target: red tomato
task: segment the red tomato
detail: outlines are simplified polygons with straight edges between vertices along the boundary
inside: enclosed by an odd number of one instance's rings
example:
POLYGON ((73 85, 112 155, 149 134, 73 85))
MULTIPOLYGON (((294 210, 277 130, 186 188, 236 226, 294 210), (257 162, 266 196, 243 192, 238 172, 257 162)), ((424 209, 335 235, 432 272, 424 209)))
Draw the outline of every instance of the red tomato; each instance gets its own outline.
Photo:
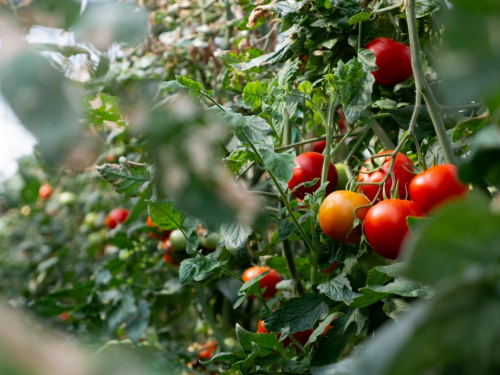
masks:
POLYGON ((427 213, 455 200, 461 199, 467 196, 469 190, 468 185, 461 182, 458 177, 458 168, 450 164, 443 164, 432 167, 415 177, 409 185, 409 192, 411 200, 423 209, 427 213))
MULTIPOLYGON (((329 330, 333 329, 335 327, 331 325, 328 325, 320 336, 323 336, 327 334, 329 330)), ((334 321, 336 319, 335 317, 334 321)))
POLYGON ((125 222, 130 212, 126 209, 120 208, 116 208, 111 211, 108 215, 105 220, 105 224, 111 229, 113 229, 120 223, 121 223, 125 222))
POLYGON ((314 152, 322 154, 326 147, 326 140, 321 140, 323 141, 317 141, 313 143, 312 152, 314 152))
MULTIPOLYGON (((271 269, 269 273, 262 279, 260 281, 260 285, 261 289, 267 287, 266 291, 263 293, 263 297, 266 299, 273 297, 277 293, 276 285, 281 281, 281 277, 275 270, 271 269)), ((246 282, 270 269, 266 267, 252 267, 247 269, 244 273, 242 277, 245 282, 246 282)))
MULTIPOLYGON (((301 186, 292 193, 299 199, 304 199, 306 193, 313 194, 321 185, 321 178, 324 156, 321 154, 314 152, 307 152, 295 158, 295 162, 297 166, 293 168, 293 176, 289 182, 288 185, 291 190, 301 183, 312 181, 316 178, 320 179, 316 184, 310 187, 301 186)), ((326 189, 326 195, 327 195, 334 191, 338 180, 337 170, 332 162, 330 162, 327 178, 329 183, 326 189)))
POLYGON ((327 275, 328 275, 336 269, 337 265, 337 263, 335 262, 333 263, 332 264, 330 268, 327 268, 322 271, 327 275))
POLYGON ((378 203, 370 208, 365 217, 364 224, 364 228, 365 234, 369 243, 375 252, 383 257, 390 259, 396 259, 399 254, 402 242, 407 234, 410 234, 407 222, 407 216, 422 217, 426 215, 423 211, 416 203, 410 201, 395 199, 390 199, 378 203))
POLYGON ((50 184, 46 183, 42 185, 41 186, 39 189, 39 197, 42 199, 48 199, 52 194, 52 188, 50 184))
POLYGON ((58 319, 61 321, 69 321, 71 318, 69 314, 70 313, 66 311, 58 315, 58 319))
POLYGON ((215 352, 217 344, 215 341, 211 341, 202 346, 202 350, 199 352, 198 357, 199 359, 203 359, 207 360, 211 359, 215 352))
MULTIPOLYGON (((306 344, 309 338, 314 331, 313 329, 303 331, 294 333, 293 336, 303 347, 306 344)), ((264 326, 264 322, 260 320, 258 324, 257 333, 265 333, 270 334, 264 326)), ((288 336, 283 342, 284 347, 286 348, 291 344, 293 344, 293 342, 288 336)), ((281 333, 277 333, 278 340, 281 336, 281 333)), ((328 329, 328 326, 325 330, 325 333, 328 329)))
MULTIPOLYGON (((351 231, 354 221, 354 212, 357 207, 361 206, 368 205, 369 201, 362 195, 354 192, 341 190, 330 194, 326 198, 320 208, 319 215, 319 223, 321 228, 325 234, 336 241, 352 244, 359 243, 361 239, 361 229, 358 227, 351 231)), ((357 210, 356 215, 359 220, 363 220, 369 208, 365 207, 357 210)))
POLYGON ((413 74, 411 60, 411 52, 409 47, 407 46, 387 38, 378 38, 371 41, 365 48, 373 52, 376 58, 376 65, 380 68, 376 71, 372 72, 377 83, 387 86, 393 86, 410 78, 413 74))
POLYGON ((152 218, 148 216, 146 223, 147 225, 151 227, 155 227, 158 231, 161 231, 161 235, 158 234, 153 232, 148 232, 149 236, 155 239, 163 241, 167 240, 169 238, 170 234, 172 231, 161 230, 160 228, 154 225, 151 219, 152 218))
MULTIPOLYGON (((393 172, 398 186, 400 199, 406 199, 408 187, 415 175, 409 171, 411 167, 407 166, 409 164, 413 165, 413 162, 406 156, 398 152, 393 172)), ((379 169, 371 173, 367 173, 368 169, 364 167, 361 168, 357 178, 358 182, 379 182, 383 180, 388 172, 393 158, 387 155, 386 157, 376 158, 374 159, 377 164, 382 163, 379 169)), ((361 193, 363 193, 372 202, 375 198, 380 187, 376 185, 359 185, 357 190, 361 193)), ((389 177, 385 183, 385 191, 387 198, 390 198, 390 191, 392 184, 392 177, 389 177)), ((379 200, 383 200, 383 194, 381 189, 377 199, 379 200)), ((385 154, 393 151, 388 150, 379 152, 378 154, 385 154)), ((365 163, 371 165, 371 159, 368 159, 365 163)))
POLYGON ((166 250, 165 254, 163 255, 163 259, 166 264, 169 264, 173 266, 177 266, 180 264, 179 263, 176 257, 172 254, 174 249, 173 248, 169 239, 165 239, 161 244, 160 249, 162 250, 166 250))

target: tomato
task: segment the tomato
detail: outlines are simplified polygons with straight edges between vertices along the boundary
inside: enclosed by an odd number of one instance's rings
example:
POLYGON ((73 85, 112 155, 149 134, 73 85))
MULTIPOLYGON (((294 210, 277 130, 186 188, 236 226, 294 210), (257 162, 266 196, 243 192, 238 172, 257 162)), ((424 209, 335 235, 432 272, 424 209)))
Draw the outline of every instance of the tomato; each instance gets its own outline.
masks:
POLYGON ((323 270, 323 272, 327 275, 328 275, 336 269, 337 265, 337 264, 335 261, 330 267, 323 270))
MULTIPOLYGON (((293 336, 303 347, 307 342, 309 338, 314 331, 313 329, 303 331, 294 333, 293 336)), ((267 330, 264 325, 264 322, 260 320, 258 324, 257 333, 265 333, 270 334, 267 330)), ((283 344, 286 349, 290 344, 293 344, 293 342, 288 336, 287 338, 283 340, 283 344)), ((281 337, 281 333, 277 333, 278 340, 281 337)), ((325 333, 328 329, 328 326, 325 330, 325 333)))
MULTIPOLYGON (((336 191, 327 196, 320 208, 319 215, 319 223, 321 228, 325 234, 336 241, 352 244, 359 243, 361 239, 361 228, 352 229, 354 221, 354 210, 358 207, 368 205, 369 201, 362 195, 351 191, 336 191)), ((368 207, 357 209, 356 214, 357 218, 362 221, 368 211, 368 207)))
POLYGON ((322 154, 326 147, 326 140, 321 140, 323 141, 319 141, 313 142, 312 148, 312 152, 314 152, 322 154))
POLYGON ((334 164, 338 174, 338 181, 336 186, 336 190, 345 190, 348 182, 349 182, 346 171, 345 170, 345 165, 341 163, 337 164, 334 164))
MULTIPOLYGON (((304 199, 306 193, 313 194, 321 185, 321 179, 324 157, 323 155, 315 152, 307 152, 295 158, 295 162, 297 166, 293 168, 293 176, 289 182, 288 185, 291 190, 301 183, 312 181, 316 178, 319 178, 316 184, 310 187, 301 186, 292 193, 299 199, 304 199)), ((326 195, 334 191, 338 180, 337 171, 334 165, 330 161, 327 178, 329 183, 326 189, 326 195)))
POLYGON ((166 264, 170 264, 174 266, 178 266, 179 264, 178 260, 173 256, 172 251, 173 253, 173 248, 170 239, 165 239, 161 244, 161 246, 159 246, 160 250, 166 250, 165 254, 163 255, 163 259, 166 264))
MULTIPOLYGON (((327 334, 329 330, 333 329, 335 327, 331 325, 327 325, 329 326, 326 326, 323 332, 323 333, 320 334, 320 336, 323 336, 327 334)), ((336 320, 336 319, 337 318, 333 319, 336 320)))
POLYGON ((69 321, 71 318, 69 314, 70 313, 66 311, 58 315, 58 320, 63 321, 69 321))
POLYGON ((169 238, 171 242, 174 251, 181 251, 186 250, 187 246, 187 240, 184 235, 182 231, 179 229, 174 229, 170 234, 169 238))
POLYGON ((455 200, 459 200, 467 196, 469 190, 468 185, 461 182, 458 176, 458 168, 450 164, 443 164, 432 167, 415 177, 410 184, 409 189, 410 199, 423 209, 427 213, 455 200))
POLYGON ((62 192, 59 197, 59 202, 61 205, 65 205, 68 206, 73 205, 77 200, 77 195, 71 192, 62 192))
POLYGON ((390 199, 378 203, 370 208, 365 217, 364 224, 364 228, 365 234, 369 243, 375 252, 383 257, 390 259, 396 259, 399 254, 402 243, 405 237, 409 232, 407 221, 407 216, 421 217, 426 216, 424 212, 418 205, 411 201, 395 199, 390 199))
MULTIPOLYGON (((398 184, 399 196, 400 199, 406 199, 408 187, 415 175, 409 171, 411 167, 407 164, 413 165, 413 162, 406 156, 400 153, 398 153, 393 171, 395 179, 398 184)), ((380 165, 380 169, 368 174, 368 168, 362 167, 361 168, 357 178, 358 182, 369 182, 373 183, 382 181, 388 173, 392 161, 392 157, 389 156, 385 157, 374 158, 376 165, 380 165)), ((359 185, 358 189, 360 193, 363 193, 372 202, 375 198, 379 189, 379 185, 359 185)), ((385 189, 386 197, 390 199, 390 191, 392 184, 392 177, 389 177, 385 183, 385 189)), ((377 200, 383 200, 383 193, 381 188, 377 200)), ((378 154, 384 154, 392 152, 388 150, 379 152, 378 154)), ((371 165, 371 159, 368 159, 365 163, 371 165)))
MULTIPOLYGON (((260 280, 260 288, 268 287, 264 293, 263 292, 263 297, 266 299, 273 297, 277 291, 276 286, 281 280, 280 276, 274 269, 270 269, 270 271, 264 278, 260 280)), ((244 273, 242 277, 245 282, 246 282, 255 277, 269 270, 269 268, 265 267, 252 267, 247 269, 244 273)))
POLYGON ((48 199, 52 194, 52 190, 53 192, 51 185, 47 183, 43 184, 42 184, 39 189, 39 197, 42 199, 48 199))
POLYGON ((217 342, 213 341, 211 341, 202 346, 202 350, 198 353, 198 358, 208 360, 212 358, 215 353, 216 348, 217 346, 217 342))
POLYGON ((205 232, 204 234, 200 236, 200 245, 205 249, 210 251, 211 250, 215 250, 217 247, 220 239, 220 235, 218 233, 212 232, 211 233, 205 232))
POLYGON ((147 225, 151 227, 155 227, 158 231, 161 231, 161 235, 158 234, 153 232, 148 232, 149 236, 155 239, 159 240, 164 241, 169 238, 170 234, 172 231, 161 230, 160 228, 154 225, 151 219, 152 218, 148 216, 146 223, 147 225))
POLYGON ((373 52, 376 58, 376 63, 378 70, 372 72, 376 82, 382 85, 389 86, 393 86, 410 78, 413 74, 411 60, 411 52, 409 47, 405 45, 387 38, 378 38, 371 41, 365 48, 373 52))
POLYGON ((116 208, 111 211, 108 215, 105 220, 105 224, 111 229, 113 229, 120 223, 121 223, 125 222, 128 217, 129 213, 130 212, 126 209, 122 208, 116 208))

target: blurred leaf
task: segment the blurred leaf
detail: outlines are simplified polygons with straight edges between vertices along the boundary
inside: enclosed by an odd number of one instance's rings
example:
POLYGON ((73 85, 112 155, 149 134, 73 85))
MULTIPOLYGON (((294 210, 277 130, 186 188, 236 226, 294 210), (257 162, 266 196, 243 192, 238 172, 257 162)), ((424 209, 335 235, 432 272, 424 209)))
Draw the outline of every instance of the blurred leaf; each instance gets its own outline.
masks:
POLYGON ((56 166, 64 162, 63 154, 74 144, 77 131, 77 113, 68 96, 68 92, 62 73, 56 70, 47 59, 38 54, 30 52, 19 55, 0 68, 0 74, 2 78, 1 91, 21 123, 35 135, 38 141, 38 146, 43 156, 49 165, 56 166))
POLYGON ((282 343, 278 343, 277 336, 274 334, 258 334, 251 332, 249 332, 244 329, 238 324, 236 324, 236 335, 239 342, 243 349, 247 351, 252 351, 252 342, 258 345, 260 349, 260 355, 263 356, 277 351, 276 348, 283 345, 282 343))
POLYGON ((307 345, 316 341, 318 337, 324 333, 325 329, 329 326, 332 321, 338 317, 341 313, 338 312, 328 315, 314 331, 309 338, 306 344, 307 345))
POLYGON ((386 283, 394 278, 402 275, 404 268, 407 264, 400 262, 385 266, 379 266, 372 269, 368 272, 368 277, 366 283, 368 285, 381 285, 386 283))
POLYGON ((132 292, 128 287, 123 292, 119 304, 112 308, 112 309, 106 317, 105 321, 105 325, 106 333, 110 336, 118 327, 118 326, 125 322, 132 316, 137 313, 137 308, 135 305, 135 299, 132 292))
POLYGON ((477 131, 490 123, 492 119, 491 116, 484 117, 483 115, 479 117, 473 118, 465 120, 457 124, 457 125, 453 131, 452 137, 452 141, 455 142, 462 141, 469 137, 473 136, 477 131))
POLYGON ((127 336, 133 343, 137 344, 140 339, 142 334, 148 325, 148 320, 150 313, 149 304, 146 300, 142 299, 138 302, 137 311, 133 317, 128 321, 125 327, 125 332, 127 336))
POLYGON ((132 161, 127 161, 123 164, 106 164, 96 167, 97 170, 105 180, 112 184, 115 191, 130 197, 146 194, 149 190, 152 178, 148 168, 145 164, 130 162, 132 161))
POLYGON ((385 315, 389 316, 392 320, 398 321, 401 317, 403 315, 411 309, 410 305, 402 299, 398 298, 389 298, 384 301, 383 311, 387 314, 385 315))
POLYGON ((279 240, 282 241, 286 240, 288 238, 294 233, 297 228, 296 224, 290 219, 285 219, 279 222, 278 229, 279 240))
POLYGON ((416 18, 421 18, 427 15, 435 12, 440 9, 440 6, 435 2, 431 0, 416 0, 415 7, 416 14, 416 18))

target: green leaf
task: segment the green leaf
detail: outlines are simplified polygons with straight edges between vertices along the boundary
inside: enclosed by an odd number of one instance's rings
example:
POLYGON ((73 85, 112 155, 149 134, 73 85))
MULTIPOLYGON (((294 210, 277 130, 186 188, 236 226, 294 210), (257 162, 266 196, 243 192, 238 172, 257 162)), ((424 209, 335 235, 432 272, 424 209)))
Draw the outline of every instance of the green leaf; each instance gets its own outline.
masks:
POLYGON ((287 327, 289 327, 289 333, 291 334, 313 328, 318 321, 326 316, 328 312, 328 307, 324 301, 325 297, 322 295, 310 293, 304 293, 298 298, 291 298, 288 305, 280 309, 273 312, 266 320, 267 329, 271 332, 280 332, 287 327))
POLYGON ((358 52, 358 58, 365 68, 366 71, 376 71, 378 70, 378 66, 376 64, 376 58, 374 54, 371 50, 360 48, 358 52))
MULTIPOLYGON (((417 124, 415 128, 415 134, 420 141, 427 136, 431 135, 435 133, 434 126, 431 118, 426 106, 421 106, 419 113, 417 117, 417 124)), ((392 117, 403 129, 408 130, 411 120, 415 106, 414 105, 410 105, 405 107, 392 110, 388 110, 392 117)))
POLYGON ((279 241, 283 241, 287 239, 294 233, 297 228, 297 227, 293 221, 288 219, 284 219, 279 223, 278 228, 279 241))
POLYGON ((349 19, 349 25, 353 25, 359 23, 359 22, 368 21, 371 19, 372 15, 371 13, 365 12, 361 12, 356 14, 349 19))
POLYGON ((105 180, 112 184, 115 191, 129 197, 133 197, 143 195, 148 192, 151 185, 151 175, 148 168, 145 164, 130 162, 132 161, 127 161, 122 164, 106 164, 96 167, 97 170, 105 180))
POLYGON ((373 108, 387 109, 391 110, 395 110, 398 108, 398 104, 396 101, 389 99, 382 99, 374 102, 372 105, 373 108))
POLYGON ((179 88, 184 86, 177 80, 172 80, 170 81, 162 82, 160 86, 161 91, 162 90, 173 91, 174 88, 179 88))
POLYGON ((145 299, 141 299, 138 304, 136 312, 126 324, 125 328, 125 332, 127 336, 133 343, 137 344, 141 338, 142 334, 147 327, 150 314, 149 304, 145 299))
POLYGON ((287 62, 283 68, 280 71, 278 75, 278 86, 283 88, 287 86, 289 80, 294 76, 298 69, 298 65, 301 63, 300 60, 292 60, 288 62, 287 62))
POLYGON ((262 100, 265 96, 267 92, 267 83, 265 80, 264 83, 261 81, 257 81, 255 82, 248 82, 245 87, 243 93, 243 99, 246 105, 250 106, 252 109, 254 111, 261 106, 262 100))
POLYGON ((186 217, 183 222, 181 228, 187 236, 187 245, 186 252, 191 255, 195 254, 197 249, 199 245, 199 237, 196 231, 196 227, 197 227, 199 223, 197 219, 190 217, 186 217))
POLYGON ((452 138, 453 142, 463 141, 472 136, 480 129, 489 124, 493 119, 489 116, 486 117, 482 116, 465 120, 457 124, 457 125, 453 131, 452 138))
POLYGON ((270 171, 280 182, 284 183, 288 183, 293 176, 293 172, 292 170, 295 165, 294 161, 295 157, 295 152, 291 150, 281 153, 277 153, 264 149, 260 150, 261 156, 265 166, 266 170, 270 171))
POLYGON ((179 272, 179 277, 182 284, 204 273, 209 273, 215 271, 220 271, 220 268, 227 262, 221 262, 208 258, 190 258, 182 261, 180 265, 179 272))
POLYGON ((252 345, 253 343, 257 344, 260 350, 260 356, 264 356, 272 353, 277 351, 281 345, 281 352, 283 343, 279 343, 275 334, 258 334, 244 330, 239 324, 236 324, 236 335, 239 342, 242 347, 246 351, 252 351, 252 345))
POLYGON ((398 298, 389 298, 384 300, 384 304, 383 309, 387 316, 396 321, 397 321, 407 312, 412 308, 407 302, 402 299, 398 298))
POLYGON ((252 232, 252 228, 248 226, 234 222, 232 223, 226 223, 221 225, 220 230, 221 240, 225 242, 225 246, 232 255, 237 259, 241 261, 247 261, 249 258, 247 247, 247 241, 248 237, 252 232))
POLYGON ((352 288, 348 279, 347 278, 344 272, 333 279, 326 282, 317 286, 317 289, 331 299, 335 301, 342 301, 348 305, 352 303, 353 299, 360 295, 352 291, 352 288))
POLYGON ((350 323, 344 332, 340 333, 337 327, 332 328, 321 341, 321 344, 315 352, 311 361, 311 366, 324 366, 336 362, 339 357, 349 342, 350 338, 356 333, 356 324, 350 323))
POLYGON ((435 2, 431 0, 416 0, 415 6, 416 18, 421 18, 429 14, 431 14, 435 12, 440 9, 440 6, 435 2))
POLYGON ((133 294, 130 288, 126 288, 121 295, 119 299, 120 302, 115 306, 114 306, 109 314, 107 314, 105 321, 105 330, 108 335, 112 334, 118 327, 120 325, 125 322, 132 317, 137 313, 137 308, 135 305, 135 299, 133 294))
POLYGON ((306 346, 316 341, 318 337, 322 334, 330 323, 341 315, 338 311, 327 316, 321 323, 314 331, 309 338, 305 346, 306 346))
POLYGON ((183 212, 175 208, 175 202, 168 200, 164 201, 148 201, 149 213, 151 217, 152 222, 157 226, 164 230, 173 230, 181 227, 185 219, 185 216, 183 212))
POLYGON ((176 80, 183 86, 199 92, 204 90, 202 84, 186 77, 181 75, 176 75, 176 80))
POLYGON ((253 68, 262 66, 268 64, 272 64, 280 62, 286 57, 291 55, 290 47, 290 43, 285 43, 279 50, 272 53, 260 56, 253 59, 247 62, 234 64, 230 65, 237 70, 242 71, 248 70, 253 68))
POLYGON ((219 362, 229 362, 233 364, 240 360, 244 359, 248 356, 247 355, 244 350, 237 350, 233 352, 223 352, 215 354, 213 357, 206 361, 200 361, 200 363, 206 366, 216 361, 219 362))
POLYGON ((359 335, 363 329, 365 324, 368 320, 368 318, 361 309, 357 308, 353 309, 351 308, 343 307, 340 311, 345 313, 339 317, 335 322, 335 327, 338 328, 337 332, 344 333, 353 322, 356 327, 355 335, 359 335))
POLYGON ((368 285, 381 285, 386 283, 391 280, 395 277, 401 276, 407 264, 400 262, 386 266, 379 266, 372 269, 368 272, 368 277, 366 283, 368 285))

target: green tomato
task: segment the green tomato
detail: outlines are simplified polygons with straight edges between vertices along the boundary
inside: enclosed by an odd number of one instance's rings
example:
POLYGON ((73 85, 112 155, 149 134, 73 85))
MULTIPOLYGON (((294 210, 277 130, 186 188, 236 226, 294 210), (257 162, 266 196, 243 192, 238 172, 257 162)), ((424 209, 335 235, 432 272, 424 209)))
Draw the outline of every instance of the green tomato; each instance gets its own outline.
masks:
POLYGON ((335 164, 336 170, 337 168, 338 177, 338 181, 336 186, 336 190, 345 190, 348 182, 349 181, 346 173, 344 164, 340 163, 339 164, 335 164))
POLYGON ((90 227, 94 227, 95 225, 98 214, 95 212, 88 212, 84 218, 84 224, 85 224, 90 227))
POLYGON ((181 230, 177 229, 176 229, 171 232, 171 233, 169 238, 171 242, 173 250, 176 251, 182 251, 186 250, 187 245, 187 241, 184 235, 181 230))
POLYGON ((59 197, 59 203, 62 205, 67 205, 65 206, 73 205, 77 200, 77 195, 71 192, 62 192, 59 197))
POLYGON ((101 230, 101 231, 90 233, 87 237, 87 243, 91 246, 96 246, 100 245, 106 241, 106 231, 101 230))
POLYGON ((220 239, 220 235, 219 234, 214 232, 210 233, 206 232, 208 233, 206 233, 200 237, 200 245, 208 250, 215 250, 217 247, 220 239))

